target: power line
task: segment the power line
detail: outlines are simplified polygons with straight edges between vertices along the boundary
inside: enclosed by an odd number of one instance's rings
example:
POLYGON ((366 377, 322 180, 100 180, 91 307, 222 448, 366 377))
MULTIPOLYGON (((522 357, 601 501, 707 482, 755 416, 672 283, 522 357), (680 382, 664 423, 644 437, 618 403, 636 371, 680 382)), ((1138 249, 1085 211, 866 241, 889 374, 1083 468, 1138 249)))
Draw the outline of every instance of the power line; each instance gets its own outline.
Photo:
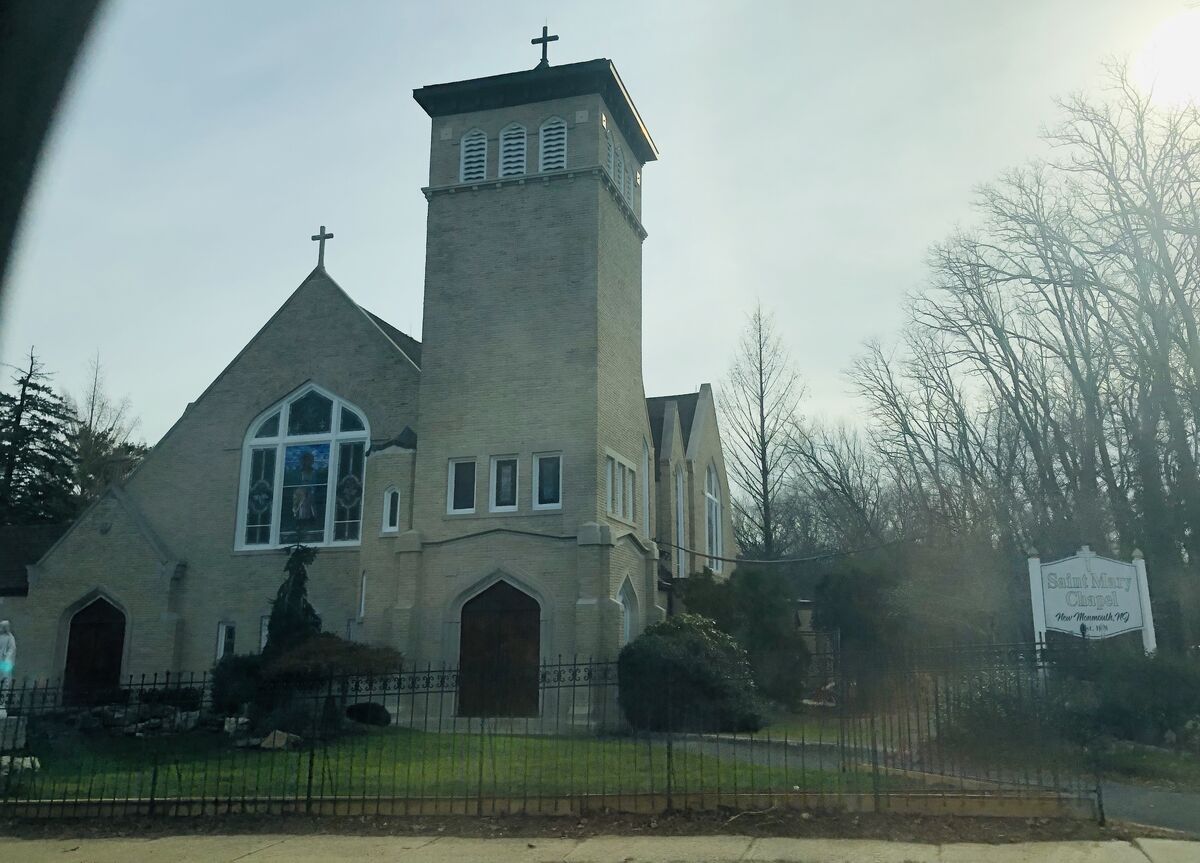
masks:
POLYGON ((655 539, 658 545, 680 550, 706 559, 739 564, 771 565, 805 563, 859 554, 877 550, 903 543, 916 541, 915 538, 903 537, 876 545, 862 548, 824 553, 805 557, 776 559, 761 559, 729 558, 710 554, 706 551, 694 549, 655 539))

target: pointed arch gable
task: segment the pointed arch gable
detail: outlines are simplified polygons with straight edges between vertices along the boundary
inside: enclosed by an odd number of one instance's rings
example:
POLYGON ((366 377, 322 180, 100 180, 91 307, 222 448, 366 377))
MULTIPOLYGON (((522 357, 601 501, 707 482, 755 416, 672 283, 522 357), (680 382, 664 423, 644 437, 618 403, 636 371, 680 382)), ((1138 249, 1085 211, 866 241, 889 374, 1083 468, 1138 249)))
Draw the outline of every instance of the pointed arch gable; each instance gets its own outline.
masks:
POLYGON ((460 660, 460 632, 463 608, 467 603, 498 583, 503 582, 529 596, 538 604, 540 612, 540 629, 539 646, 541 662, 546 662, 554 655, 552 642, 553 630, 553 610, 548 591, 535 577, 509 566, 494 568, 486 575, 471 582, 456 592, 443 608, 442 639, 442 659, 449 667, 457 667, 460 660))
POLYGON ((106 585, 96 585, 65 607, 59 616, 54 651, 54 666, 61 681, 66 665, 68 644, 72 621, 84 609, 98 601, 104 601, 121 613, 125 620, 124 638, 121 656, 122 668, 129 667, 134 619, 127 604, 118 593, 106 585))

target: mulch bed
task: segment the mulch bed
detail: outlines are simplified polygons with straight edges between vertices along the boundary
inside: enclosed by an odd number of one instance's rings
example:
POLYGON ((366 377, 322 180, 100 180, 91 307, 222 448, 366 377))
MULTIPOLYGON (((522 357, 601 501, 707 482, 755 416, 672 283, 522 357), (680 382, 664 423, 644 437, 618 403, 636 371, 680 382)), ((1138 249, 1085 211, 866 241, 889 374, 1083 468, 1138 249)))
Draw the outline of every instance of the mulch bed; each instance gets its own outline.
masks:
POLYGON ((180 835, 222 835, 248 833, 378 835, 440 835, 465 837, 562 838, 586 838, 599 835, 684 836, 728 834, 812 838, 858 838, 925 843, 976 842, 999 844, 1036 841, 1127 840, 1137 837, 1182 838, 1172 831, 1115 823, 1104 826, 1085 820, 1034 818, 996 818, 957 816, 915 816, 772 810, 761 812, 698 812, 665 814, 660 816, 599 814, 584 817, 526 816, 486 817, 370 817, 238 816, 178 818, 14 820, 0 821, 0 835, 33 838, 154 837, 180 835))

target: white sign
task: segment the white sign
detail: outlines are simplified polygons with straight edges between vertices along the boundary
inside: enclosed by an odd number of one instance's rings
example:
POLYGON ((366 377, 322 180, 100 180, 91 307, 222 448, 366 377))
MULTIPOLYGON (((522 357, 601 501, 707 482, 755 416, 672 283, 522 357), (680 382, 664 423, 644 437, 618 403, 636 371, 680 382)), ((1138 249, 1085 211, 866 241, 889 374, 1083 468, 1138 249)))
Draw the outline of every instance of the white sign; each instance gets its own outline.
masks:
POLYGON ((1143 633, 1143 645, 1148 652, 1157 649, 1144 562, 1137 552, 1132 563, 1099 557, 1085 545, 1076 556, 1045 564, 1035 557, 1029 559, 1030 590, 1037 641, 1044 641, 1046 631, 1055 631, 1086 638, 1105 638, 1136 630, 1143 633))

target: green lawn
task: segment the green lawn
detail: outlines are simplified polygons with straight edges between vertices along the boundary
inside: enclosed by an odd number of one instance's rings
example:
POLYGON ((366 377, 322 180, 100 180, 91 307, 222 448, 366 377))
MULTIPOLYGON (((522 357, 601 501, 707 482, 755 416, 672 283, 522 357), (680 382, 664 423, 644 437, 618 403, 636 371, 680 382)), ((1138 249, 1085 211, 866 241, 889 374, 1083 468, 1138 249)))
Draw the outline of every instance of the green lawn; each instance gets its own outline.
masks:
MULTIPOLYGON (((173 797, 232 798, 261 796, 302 797, 307 793, 311 760, 313 795, 422 797, 535 796, 664 792, 668 774, 667 743, 618 737, 598 738, 426 732, 388 728, 318 744, 315 749, 281 752, 233 748, 225 736, 209 732, 144 739, 62 734, 32 743, 43 769, 32 779, 8 790, 8 796, 35 799, 134 797, 173 797)), ((821 791, 866 790, 871 777, 807 769, 776 751, 753 758, 732 751, 679 742, 671 752, 672 787, 677 792, 821 791)))
POLYGON ((822 715, 788 714, 784 713, 771 717, 769 725, 752 735, 757 739, 775 741, 783 741, 796 744, 835 744, 839 742, 841 724, 836 714, 822 715))
POLYGON ((1112 749, 1105 752, 1099 757, 1104 776, 1117 780, 1126 779, 1141 784, 1183 790, 1200 791, 1200 756, 1185 752, 1173 752, 1148 748, 1112 749))

